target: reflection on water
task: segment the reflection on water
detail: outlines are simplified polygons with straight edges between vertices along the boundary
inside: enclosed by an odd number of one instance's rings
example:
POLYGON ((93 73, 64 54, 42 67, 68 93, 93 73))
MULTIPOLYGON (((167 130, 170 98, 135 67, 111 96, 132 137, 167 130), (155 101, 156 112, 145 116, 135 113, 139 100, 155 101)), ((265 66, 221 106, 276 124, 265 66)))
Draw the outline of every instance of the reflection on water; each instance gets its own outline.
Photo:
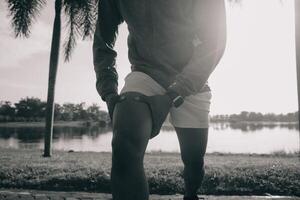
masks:
MULTIPOLYGON (((44 127, 14 127, 16 128, 8 127, 0 127, 0 147, 5 147, 25 149, 39 149, 43 148, 44 136, 44 127)), ((70 149, 68 144, 73 141, 78 141, 82 140, 87 137, 92 141, 100 137, 99 135, 111 133, 111 129, 107 127, 104 128, 95 126, 91 127, 72 127, 66 126, 68 127, 54 127, 53 134, 53 145, 55 149, 60 149, 65 150, 70 149), (60 148, 56 148, 57 145, 60 148)), ((78 147, 74 146, 73 150, 78 150, 78 147)))
POLYGON ((297 123, 264 123, 266 124, 260 123, 212 123, 211 125, 214 129, 219 130, 225 130, 229 128, 233 130, 239 130, 246 133, 254 132, 259 131, 264 129, 268 129, 283 128, 290 130, 299 130, 299 127, 297 123))
MULTIPOLYGON (((272 124, 238 123, 212 123, 209 132, 208 152, 239 153, 270 153, 278 151, 295 152, 299 150, 299 137, 297 124, 282 124, 276 123, 272 124)), ((64 150, 87 151, 111 151, 111 142, 112 134, 110 128, 96 127, 54 127, 53 146, 54 149, 64 150)), ((0 127, 0 147, 8 148, 27 149, 43 149, 44 128, 40 127, 19 127, 15 128, 9 127, 0 127)), ((163 127, 161 133, 156 137, 150 141, 148 146, 147 151, 160 151, 179 152, 179 147, 176 135, 172 127, 163 127)))
MULTIPOLYGON (((42 127, 18 127, 14 128, 10 127, 0 127, 0 138, 3 139, 15 138, 19 140, 19 142, 32 143, 41 141, 44 137, 44 128, 42 127)), ((53 136, 54 140, 57 139, 63 138, 68 139, 81 139, 85 136, 87 135, 92 139, 93 139, 97 138, 99 134, 103 134, 108 133, 112 130, 111 129, 107 127, 104 128, 95 126, 91 127, 71 127, 67 126, 69 127, 54 127, 53 136)))

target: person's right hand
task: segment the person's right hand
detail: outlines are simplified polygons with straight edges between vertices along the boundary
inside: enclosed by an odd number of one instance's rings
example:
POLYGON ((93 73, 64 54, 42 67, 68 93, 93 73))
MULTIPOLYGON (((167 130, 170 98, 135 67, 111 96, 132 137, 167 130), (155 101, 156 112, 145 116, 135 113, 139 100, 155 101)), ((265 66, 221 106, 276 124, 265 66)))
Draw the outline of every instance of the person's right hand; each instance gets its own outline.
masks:
POLYGON ((111 121, 113 120, 113 113, 115 106, 118 101, 120 96, 116 93, 111 93, 113 94, 109 94, 105 99, 105 103, 106 102, 109 114, 111 121))

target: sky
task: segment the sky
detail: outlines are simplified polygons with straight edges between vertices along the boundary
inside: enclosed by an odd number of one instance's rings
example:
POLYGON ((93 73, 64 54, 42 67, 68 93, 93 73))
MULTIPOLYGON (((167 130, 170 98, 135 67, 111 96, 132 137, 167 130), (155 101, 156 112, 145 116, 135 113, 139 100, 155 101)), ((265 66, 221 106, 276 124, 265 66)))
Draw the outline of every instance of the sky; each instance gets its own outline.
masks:
MULTIPOLYGON (((227 14, 227 45, 225 53, 221 61, 212 74, 209 81, 212 91, 211 114, 225 114, 238 113, 242 111, 250 111, 266 113, 285 113, 297 111, 297 92, 295 55, 294 0, 244 0, 240 5, 226 4, 227 14)), ((47 1, 47 6, 42 11, 36 22, 32 25, 30 38, 15 38, 10 24, 10 18, 6 10, 4 1, 0 1, 0 100, 7 100, 14 103, 25 97, 36 97, 46 100, 47 93, 48 71, 52 28, 54 16, 54 8, 53 1, 47 1)), ((57 80, 55 102, 60 103, 70 102, 77 103, 84 102, 88 105, 95 103, 99 104, 102 109, 106 110, 105 104, 100 98, 95 88, 95 75, 92 60, 92 40, 82 41, 78 40, 77 46, 70 62, 66 63, 63 60, 63 55, 61 51, 57 80)), ((124 84, 124 78, 130 71, 130 66, 127 56, 127 37, 128 33, 126 24, 121 24, 119 34, 115 48, 118 53, 117 62, 117 70, 119 74, 119 91, 124 84)))

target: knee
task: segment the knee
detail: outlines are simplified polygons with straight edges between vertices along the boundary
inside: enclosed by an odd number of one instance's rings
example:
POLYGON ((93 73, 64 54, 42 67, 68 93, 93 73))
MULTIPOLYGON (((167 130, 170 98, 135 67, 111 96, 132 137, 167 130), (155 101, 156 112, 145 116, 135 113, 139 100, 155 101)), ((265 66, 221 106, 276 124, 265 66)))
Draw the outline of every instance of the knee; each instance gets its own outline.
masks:
POLYGON ((204 167, 204 156, 200 155, 201 156, 192 156, 184 157, 182 158, 185 168, 190 168, 188 169, 196 170, 203 169, 204 167))
POLYGON ((129 138, 123 135, 126 135, 124 134, 119 134, 115 136, 114 136, 111 143, 112 147, 113 157, 120 161, 124 161, 126 162, 130 160, 131 161, 138 161, 142 159, 143 157, 144 152, 144 148, 138 148, 138 147, 133 138, 129 138))
POLYGON ((133 126, 125 127, 115 127, 113 132, 113 136, 111 144, 112 148, 112 158, 113 166, 124 171, 132 169, 138 166, 142 166, 144 155, 148 141, 149 134, 143 133, 142 130, 134 128, 133 126))

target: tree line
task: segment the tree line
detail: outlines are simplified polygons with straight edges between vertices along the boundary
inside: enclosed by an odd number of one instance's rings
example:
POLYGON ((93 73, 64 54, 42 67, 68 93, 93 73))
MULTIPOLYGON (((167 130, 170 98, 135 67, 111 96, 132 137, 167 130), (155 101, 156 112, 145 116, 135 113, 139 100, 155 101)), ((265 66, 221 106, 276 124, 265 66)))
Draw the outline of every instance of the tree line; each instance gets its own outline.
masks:
MULTIPOLYGON (((30 97, 20 99, 17 103, 12 103, 9 101, 0 101, 0 122, 37 122, 45 120, 46 102, 38 98, 30 97)), ((106 123, 110 122, 109 116, 107 112, 100 109, 100 108, 97 104, 93 104, 88 106, 84 103, 75 104, 73 103, 64 103, 63 105, 55 104, 54 121, 94 121, 98 122, 102 121, 106 123)), ((298 122, 298 112, 289 113, 285 114, 277 114, 271 113, 263 114, 259 112, 250 112, 244 111, 239 114, 221 115, 214 115, 210 117, 211 122, 254 122, 262 121, 267 122, 298 122)))
POLYGON ((269 113, 263 114, 259 112, 250 112, 244 111, 239 114, 221 115, 217 115, 211 116, 211 121, 214 122, 257 122, 261 121, 266 122, 297 122, 298 120, 298 112, 289 113, 285 114, 279 114, 269 113))
MULTIPOLYGON (((41 99, 32 97, 21 98, 17 103, 12 104, 10 101, 0 101, 0 122, 37 122, 44 121, 45 119, 46 105, 46 101, 42 101, 41 99)), ((106 111, 100 110, 100 108, 97 104, 93 104, 88 106, 84 103, 75 104, 73 103, 65 103, 63 104, 55 104, 54 119, 56 121, 95 121, 99 122, 102 121, 108 123, 110 121, 108 113, 106 111)))

